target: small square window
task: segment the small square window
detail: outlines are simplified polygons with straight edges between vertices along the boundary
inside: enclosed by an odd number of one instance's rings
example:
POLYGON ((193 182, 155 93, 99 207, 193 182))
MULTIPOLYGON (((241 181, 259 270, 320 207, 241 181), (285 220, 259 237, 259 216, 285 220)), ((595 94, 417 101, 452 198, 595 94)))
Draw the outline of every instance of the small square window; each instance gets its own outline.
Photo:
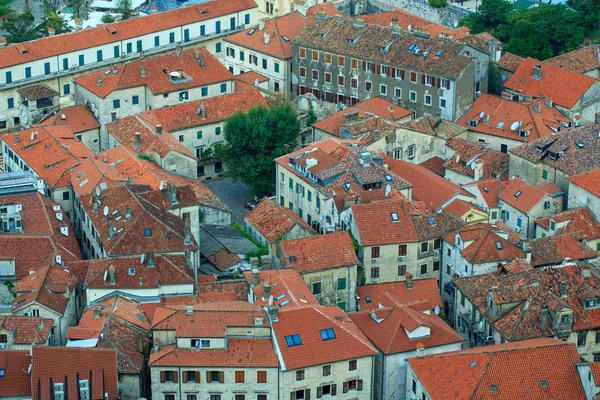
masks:
POLYGON ((350 360, 349 363, 349 371, 353 371, 357 370, 357 360, 350 360))
POLYGON ((184 135, 179 135, 178 140, 180 141, 178 142, 183 142, 184 140, 184 135))
POLYGON ((119 99, 115 99, 114 101, 113 99, 113 108, 116 109, 120 108, 120 101, 119 99))
POLYGON ((296 381, 301 381, 305 379, 305 371, 303 370, 299 370, 297 371, 296 372, 296 381))
POLYGON ((314 282, 312 285, 312 293, 316 295, 318 295, 322 293, 322 283, 320 282, 314 282))
POLYGON ((326 365, 324 366, 323 367, 323 376, 330 376, 331 374, 331 367, 330 365, 326 365))
POLYGON ((135 105, 139 104, 139 96, 135 95, 136 96, 132 96, 132 104, 135 105))
POLYGON ((320 330, 320 334, 322 341, 324 341, 336 339, 336 337, 335 332, 333 328, 328 328, 320 330))

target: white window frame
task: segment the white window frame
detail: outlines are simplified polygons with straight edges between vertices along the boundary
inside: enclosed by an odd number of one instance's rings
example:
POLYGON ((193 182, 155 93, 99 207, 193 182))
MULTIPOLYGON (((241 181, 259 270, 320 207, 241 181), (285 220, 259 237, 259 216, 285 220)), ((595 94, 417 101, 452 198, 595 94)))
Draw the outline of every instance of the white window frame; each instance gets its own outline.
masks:
POLYGON ((387 85, 383 84, 380 84, 380 89, 379 91, 381 95, 383 95, 387 96, 387 85))
POLYGON ((427 75, 426 74, 425 85, 430 86, 432 86, 435 78, 432 76, 427 75))
POLYGON ((384 65, 381 65, 381 67, 380 74, 383 75, 387 75, 387 71, 388 67, 384 65))
POLYGON ((409 101, 413 103, 416 103, 418 99, 418 96, 416 91, 410 91, 409 97, 409 101), (413 97, 413 93, 414 95, 414 100, 413 97))
POLYGON ((395 96, 400 99, 402 98, 402 88, 398 87, 396 87, 395 90, 395 96))
POLYGON ((426 94, 424 97, 424 104, 427 106, 431 106, 432 104, 432 96, 430 94, 426 94), (430 99, 429 100, 429 101, 426 100, 430 99))

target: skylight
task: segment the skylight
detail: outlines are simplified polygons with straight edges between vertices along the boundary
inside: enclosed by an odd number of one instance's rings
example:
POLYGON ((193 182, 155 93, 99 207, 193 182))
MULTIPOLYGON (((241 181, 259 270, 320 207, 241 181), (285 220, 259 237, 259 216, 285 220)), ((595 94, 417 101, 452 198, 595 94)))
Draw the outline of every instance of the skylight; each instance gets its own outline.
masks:
POLYGON ((439 57, 441 56, 443 52, 442 50, 438 50, 435 55, 435 56, 439 57))
POLYGON ((336 337, 335 333, 333 328, 328 328, 326 329, 320 330, 321 339, 324 341, 331 340, 335 339, 336 337))
POLYGON ((489 193, 489 188, 488 187, 484 187, 483 189, 485 193, 489 193))
POLYGON ((287 294, 284 293, 284 294, 277 296, 276 299, 277 301, 281 300, 286 297, 287 294))
POLYGON ((291 335, 285 336, 285 340, 288 347, 292 347, 302 345, 302 342, 300 337, 299 334, 295 334, 291 335))
POLYGON ((498 389, 496 385, 492 385, 491 387, 491 391, 494 393, 498 392, 498 389))
POLYGON ((514 195, 515 199, 516 198, 520 196, 522 192, 521 191, 517 191, 514 195))
POLYGON ((396 212, 392 212, 391 214, 392 220, 393 221, 395 222, 399 220, 398 214, 396 212))
POLYGON ((409 47, 409 50, 413 51, 414 50, 416 46, 415 44, 411 44, 409 47))
POLYGON ((290 300, 286 300, 284 301, 278 305, 281 307, 282 307, 290 303, 290 300))
POLYGON ((295 256, 289 256, 290 263, 291 262, 297 261, 296 260, 295 256))
POLYGON ((498 129, 502 129, 504 125, 504 121, 500 121, 497 125, 497 127, 498 129))
POLYGON ((257 29, 251 29, 248 33, 248 35, 252 35, 256 30, 257 29))
POLYGON ((541 380, 541 386, 543 387, 547 387, 548 385, 546 380, 541 380))
POLYGON ((282 37, 284 41, 288 42, 291 40, 286 36, 285 35, 283 36, 282 37))
POLYGON ((366 296, 368 297, 365 297, 365 301, 368 305, 369 304, 371 303, 371 299, 370 296, 366 296))
POLYGON ((497 240, 495 244, 497 249, 499 250, 503 249, 502 244, 498 241, 497 240))
POLYGON ((135 273, 135 268, 129 268, 128 272, 130 276, 131 275, 134 275, 135 273))
POLYGON ((349 183, 345 183, 345 186, 347 190, 350 190, 351 184, 349 183))
POLYGON ((386 181, 392 181, 392 179, 391 175, 387 174, 385 176, 386 181))
POLYGON ((144 235, 147 237, 152 236, 152 230, 150 229, 144 229, 144 235))
POLYGON ((432 226, 436 226, 437 224, 434 218, 432 217, 430 217, 429 220, 430 225, 432 226))

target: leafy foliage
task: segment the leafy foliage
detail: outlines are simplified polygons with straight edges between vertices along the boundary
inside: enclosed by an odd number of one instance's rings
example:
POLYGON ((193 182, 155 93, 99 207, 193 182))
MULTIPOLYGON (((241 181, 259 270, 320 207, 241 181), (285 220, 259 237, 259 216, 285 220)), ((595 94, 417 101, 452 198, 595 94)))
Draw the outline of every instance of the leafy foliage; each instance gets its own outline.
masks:
POLYGON ((122 15, 122 19, 129 19, 132 15, 132 1, 130 0, 119 0, 118 7, 119 11, 122 15))
POLYGON ((36 30, 34 24, 34 17, 30 10, 20 13, 10 13, 5 16, 0 29, 5 32, 7 41, 9 43, 17 43, 37 39, 36 30))
POLYGON ((107 24, 110 23, 115 22, 115 19, 113 15, 112 15, 108 12, 106 12, 101 18, 101 20, 102 22, 107 24))
POLYGON ((56 13, 51 12, 47 18, 38 25, 37 29, 37 33, 38 37, 43 37, 49 35, 48 30, 50 28, 54 29, 55 34, 67 33, 72 31, 72 29, 62 17, 56 13))
POLYGON ((306 127, 311 126, 315 123, 317 122, 317 118, 315 114, 311 103, 309 110, 307 114, 306 123, 306 127))
POLYGON ((297 146, 300 129, 300 123, 295 112, 288 102, 269 109, 260 106, 252 108, 246 113, 237 112, 229 117, 226 121, 224 129, 224 136, 227 144, 215 147, 217 157, 225 163, 227 167, 225 174, 237 181, 245 182, 250 188, 253 194, 260 195, 273 193, 275 183, 275 164, 274 159, 290 152, 297 146))
POLYGON ((430 5, 435 8, 441 8, 446 7, 447 3, 447 0, 428 0, 430 5))
POLYGON ((75 17, 80 18, 87 12, 87 1, 85 0, 66 0, 67 5, 75 9, 75 17))
POLYGON ((496 63, 490 61, 488 69, 488 92, 493 94, 500 95, 501 93, 501 88, 502 84, 501 83, 500 74, 496 63))
POLYGON ((241 226, 238 223, 234 222, 231 225, 237 230, 246 238, 256 245, 258 248, 254 251, 248 252, 245 254, 247 261, 252 257, 256 257, 260 258, 260 256, 266 255, 270 254, 267 246, 263 245, 258 242, 241 226))

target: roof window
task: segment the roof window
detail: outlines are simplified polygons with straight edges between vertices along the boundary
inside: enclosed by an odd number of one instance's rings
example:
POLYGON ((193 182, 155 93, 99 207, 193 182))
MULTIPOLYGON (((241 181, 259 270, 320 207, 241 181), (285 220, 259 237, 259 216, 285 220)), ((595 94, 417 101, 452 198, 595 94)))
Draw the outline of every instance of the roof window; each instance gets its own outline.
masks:
POLYGON ((251 34, 255 33, 256 29, 251 29, 248 33, 248 35, 253 35, 251 34))
POLYGON ((290 41, 289 37, 288 37, 284 35, 283 37, 282 35, 283 40, 287 42, 291 42, 290 41))
POLYGON ((497 127, 498 129, 502 129, 504 125, 504 121, 500 121, 497 125, 497 127))
POLYGON ((324 341, 336 339, 336 336, 333 328, 328 328, 326 329, 320 330, 321 339, 324 341))
POLYGON ((281 300, 286 297, 286 296, 285 292, 284 294, 277 296, 276 299, 277 301, 281 300))
POLYGON ((148 237, 152 236, 152 230, 150 229, 144 229, 144 234, 147 238, 148 237))
POLYGON ((431 216, 428 220, 431 226, 436 226, 437 224, 434 218, 432 217, 431 216))
POLYGON ((387 174, 385 174, 385 177, 386 181, 392 181, 392 179, 391 175, 387 174))
POLYGON ((292 347, 302 345, 302 342, 299 334, 295 334, 291 335, 285 336, 285 340, 288 347, 292 347))
POLYGON ((286 300, 284 301, 278 305, 281 307, 282 307, 290 303, 290 300, 286 300))
POLYGON ((395 212, 393 212, 391 213, 392 221, 397 222, 399 219, 398 214, 395 212))
POLYGON ((543 387, 547 387, 548 385, 546 380, 541 380, 541 386, 543 387))
POLYGON ((442 55, 443 51, 444 50, 438 50, 435 55, 436 57, 440 57, 442 55))
POLYGON ((488 187, 484 187, 483 189, 485 193, 489 193, 489 188, 488 187))
POLYGON ((129 275, 135 275, 135 271, 136 272, 135 268, 129 268, 128 271, 129 275))
POLYGON ((502 250, 503 248, 502 243, 498 241, 496 241, 495 246, 496 244, 496 248, 499 250, 502 250))
POLYGON ((496 385, 491 385, 491 390, 493 393, 497 393, 498 391, 498 389, 496 385))
POLYGON ((516 198, 520 196, 522 192, 521 191, 517 191, 514 195, 515 199, 516 198))
POLYGON ((411 44, 408 49, 411 51, 412 51, 416 48, 414 47, 418 47, 414 44, 411 44))
POLYGON ((366 296, 365 298, 365 302, 368 304, 372 303, 371 302, 371 300, 370 296, 366 296))
POLYGON ((290 263, 291 262, 295 262, 296 260, 295 256, 289 256, 290 263))

